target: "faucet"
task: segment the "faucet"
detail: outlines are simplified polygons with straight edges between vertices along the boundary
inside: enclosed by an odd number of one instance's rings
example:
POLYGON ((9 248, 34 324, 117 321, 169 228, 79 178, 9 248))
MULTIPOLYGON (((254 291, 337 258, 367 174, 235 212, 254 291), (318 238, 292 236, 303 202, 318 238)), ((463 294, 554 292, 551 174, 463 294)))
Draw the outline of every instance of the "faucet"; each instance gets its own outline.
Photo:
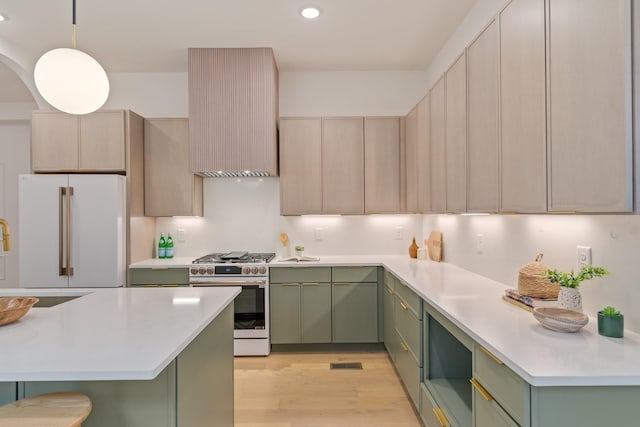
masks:
POLYGON ((3 243, 3 250, 6 252, 11 250, 11 245, 10 232, 9 225, 7 221, 1 218, 0 219, 0 229, 2 230, 3 238, 2 237, 3 243))

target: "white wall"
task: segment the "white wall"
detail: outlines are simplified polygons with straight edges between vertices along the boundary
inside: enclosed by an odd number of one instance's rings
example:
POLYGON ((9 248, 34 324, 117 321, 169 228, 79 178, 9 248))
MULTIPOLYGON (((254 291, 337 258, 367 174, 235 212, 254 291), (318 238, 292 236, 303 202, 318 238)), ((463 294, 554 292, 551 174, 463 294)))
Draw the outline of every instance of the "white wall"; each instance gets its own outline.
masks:
POLYGON ((11 227, 12 251, 4 253, 0 246, 0 287, 17 287, 18 281, 18 253, 19 241, 17 233, 18 227, 18 174, 30 173, 30 121, 4 121, 0 120, 0 161, 4 173, 2 181, 4 185, 0 195, 4 194, 4 198, 0 202, 1 207, 0 216, 8 220, 11 227))

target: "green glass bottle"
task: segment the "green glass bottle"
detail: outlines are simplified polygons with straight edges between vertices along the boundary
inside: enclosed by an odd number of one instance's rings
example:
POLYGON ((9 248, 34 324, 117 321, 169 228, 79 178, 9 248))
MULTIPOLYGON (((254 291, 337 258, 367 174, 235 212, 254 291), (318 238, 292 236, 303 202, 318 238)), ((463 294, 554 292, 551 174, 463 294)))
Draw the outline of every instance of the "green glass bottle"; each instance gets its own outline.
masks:
POLYGON ((174 245, 173 240, 170 233, 169 232, 166 242, 166 246, 165 257, 168 258, 173 258, 174 256, 174 245))
POLYGON ((166 253, 167 243, 164 236, 164 233, 161 233, 160 239, 158 245, 158 258, 162 259, 166 258, 166 253))

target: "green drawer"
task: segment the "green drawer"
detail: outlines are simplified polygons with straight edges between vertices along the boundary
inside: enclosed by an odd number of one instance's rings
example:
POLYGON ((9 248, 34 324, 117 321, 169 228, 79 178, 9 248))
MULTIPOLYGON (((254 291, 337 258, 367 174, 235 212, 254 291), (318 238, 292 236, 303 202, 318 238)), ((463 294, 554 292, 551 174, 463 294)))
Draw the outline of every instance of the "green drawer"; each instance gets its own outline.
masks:
POLYGON ((476 427, 520 427, 500 406, 495 400, 491 398, 487 399, 482 393, 475 389, 474 392, 474 409, 473 413, 476 427))
POLYGON ((397 295, 399 295, 402 299, 415 314, 419 319, 422 319, 422 309, 421 305, 422 299, 402 281, 398 279, 398 283, 395 289, 397 295))
POLYGON ((384 273, 384 284, 388 287, 393 290, 395 290, 397 280, 393 274, 387 270, 385 270, 384 273))
POLYGON ((476 344, 473 352, 474 362, 474 367, 473 376, 493 397, 502 408, 516 421, 520 424, 524 424, 525 402, 529 400, 529 385, 502 362, 481 346, 476 344))
POLYGON ((272 267, 269 269, 270 283, 301 283, 306 282, 331 283, 331 267, 272 267))
POLYGON ((437 412, 442 417, 442 412, 439 407, 435 402, 431 394, 425 386, 423 382, 420 385, 420 412, 422 419, 426 426, 430 427, 432 426, 434 427, 442 425, 442 424, 438 418, 437 412))
POLYGON ((421 322, 409 307, 400 298, 396 297, 395 300, 395 326, 402 339, 409 349, 413 356, 420 366, 422 359, 420 350, 421 348, 421 327, 421 322))
POLYGON ((377 282, 377 267, 332 267, 332 282, 377 282))
POLYGON ((395 361, 396 367, 404 385, 417 409, 420 403, 419 398, 420 393, 419 388, 421 376, 421 370, 418 363, 410 352, 407 345, 399 338, 401 347, 397 353, 395 361))
POLYGON ((189 268, 132 268, 130 271, 130 286, 136 286, 159 285, 168 285, 185 286, 189 284, 189 268))

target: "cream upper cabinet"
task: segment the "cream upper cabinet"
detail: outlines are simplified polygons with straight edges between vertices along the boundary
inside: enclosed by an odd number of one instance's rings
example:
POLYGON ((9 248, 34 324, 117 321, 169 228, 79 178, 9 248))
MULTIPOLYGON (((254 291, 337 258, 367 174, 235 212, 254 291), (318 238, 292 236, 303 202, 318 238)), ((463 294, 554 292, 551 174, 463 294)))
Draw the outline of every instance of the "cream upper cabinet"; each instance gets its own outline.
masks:
POLYGON ((322 118, 322 214, 364 214, 364 152, 363 129, 363 118, 359 117, 355 118, 340 117, 342 118, 322 118))
POLYGON ((541 213, 547 211, 547 191, 546 110, 545 51, 545 0, 514 0, 500 13, 500 74, 501 138, 500 160, 501 176, 500 183, 501 211, 511 211, 531 213, 541 213))
POLYGON ((145 216, 203 216, 203 178, 191 172, 189 141, 189 122, 187 118, 162 118, 158 119, 145 119, 144 124, 145 205, 145 216))
POLYGON ((281 215, 287 215, 318 214, 322 213, 322 118, 280 118, 280 173, 281 215))
POLYGON ((126 168, 126 145, 127 123, 124 110, 110 111, 104 110, 81 116, 73 115, 56 111, 34 111, 32 115, 32 170, 39 172, 78 171, 88 172, 95 171, 124 172, 126 168))
POLYGON ((631 104, 631 6, 629 0, 552 0, 550 4, 548 29, 549 145, 550 155, 548 203, 550 211, 612 212, 631 212, 633 203, 632 192, 632 127, 631 104))
POLYGON ((366 117, 364 121, 365 161, 365 213, 397 213, 401 212, 400 189, 400 119, 396 117, 366 117))
POLYGON ((405 211, 408 213, 416 213, 418 210, 418 176, 417 169, 418 165, 417 156, 418 124, 418 111, 416 105, 407 115, 405 119, 404 163, 405 185, 405 211))
POLYGON ((431 212, 443 212, 447 210, 446 197, 446 136, 445 113, 445 81, 443 76, 431 89, 429 98, 430 100, 430 146, 429 150, 430 156, 430 168, 429 175, 430 179, 431 207, 431 212))
POLYGON ((464 52, 449 69, 445 75, 445 95, 446 99, 445 106, 445 127, 446 153, 445 157, 446 163, 446 212, 466 212, 467 206, 467 106, 466 83, 466 56, 464 52))
POLYGON ((494 20, 467 49, 468 64, 468 206, 468 211, 473 212, 496 212, 498 208, 498 178, 499 174, 498 159, 499 138, 498 119, 498 76, 499 54, 498 23, 494 20))
POLYGON ((419 213, 429 213, 431 209, 430 168, 430 146, 429 142, 430 138, 430 102, 429 93, 417 104, 417 138, 415 162, 417 167, 417 207, 419 213))

